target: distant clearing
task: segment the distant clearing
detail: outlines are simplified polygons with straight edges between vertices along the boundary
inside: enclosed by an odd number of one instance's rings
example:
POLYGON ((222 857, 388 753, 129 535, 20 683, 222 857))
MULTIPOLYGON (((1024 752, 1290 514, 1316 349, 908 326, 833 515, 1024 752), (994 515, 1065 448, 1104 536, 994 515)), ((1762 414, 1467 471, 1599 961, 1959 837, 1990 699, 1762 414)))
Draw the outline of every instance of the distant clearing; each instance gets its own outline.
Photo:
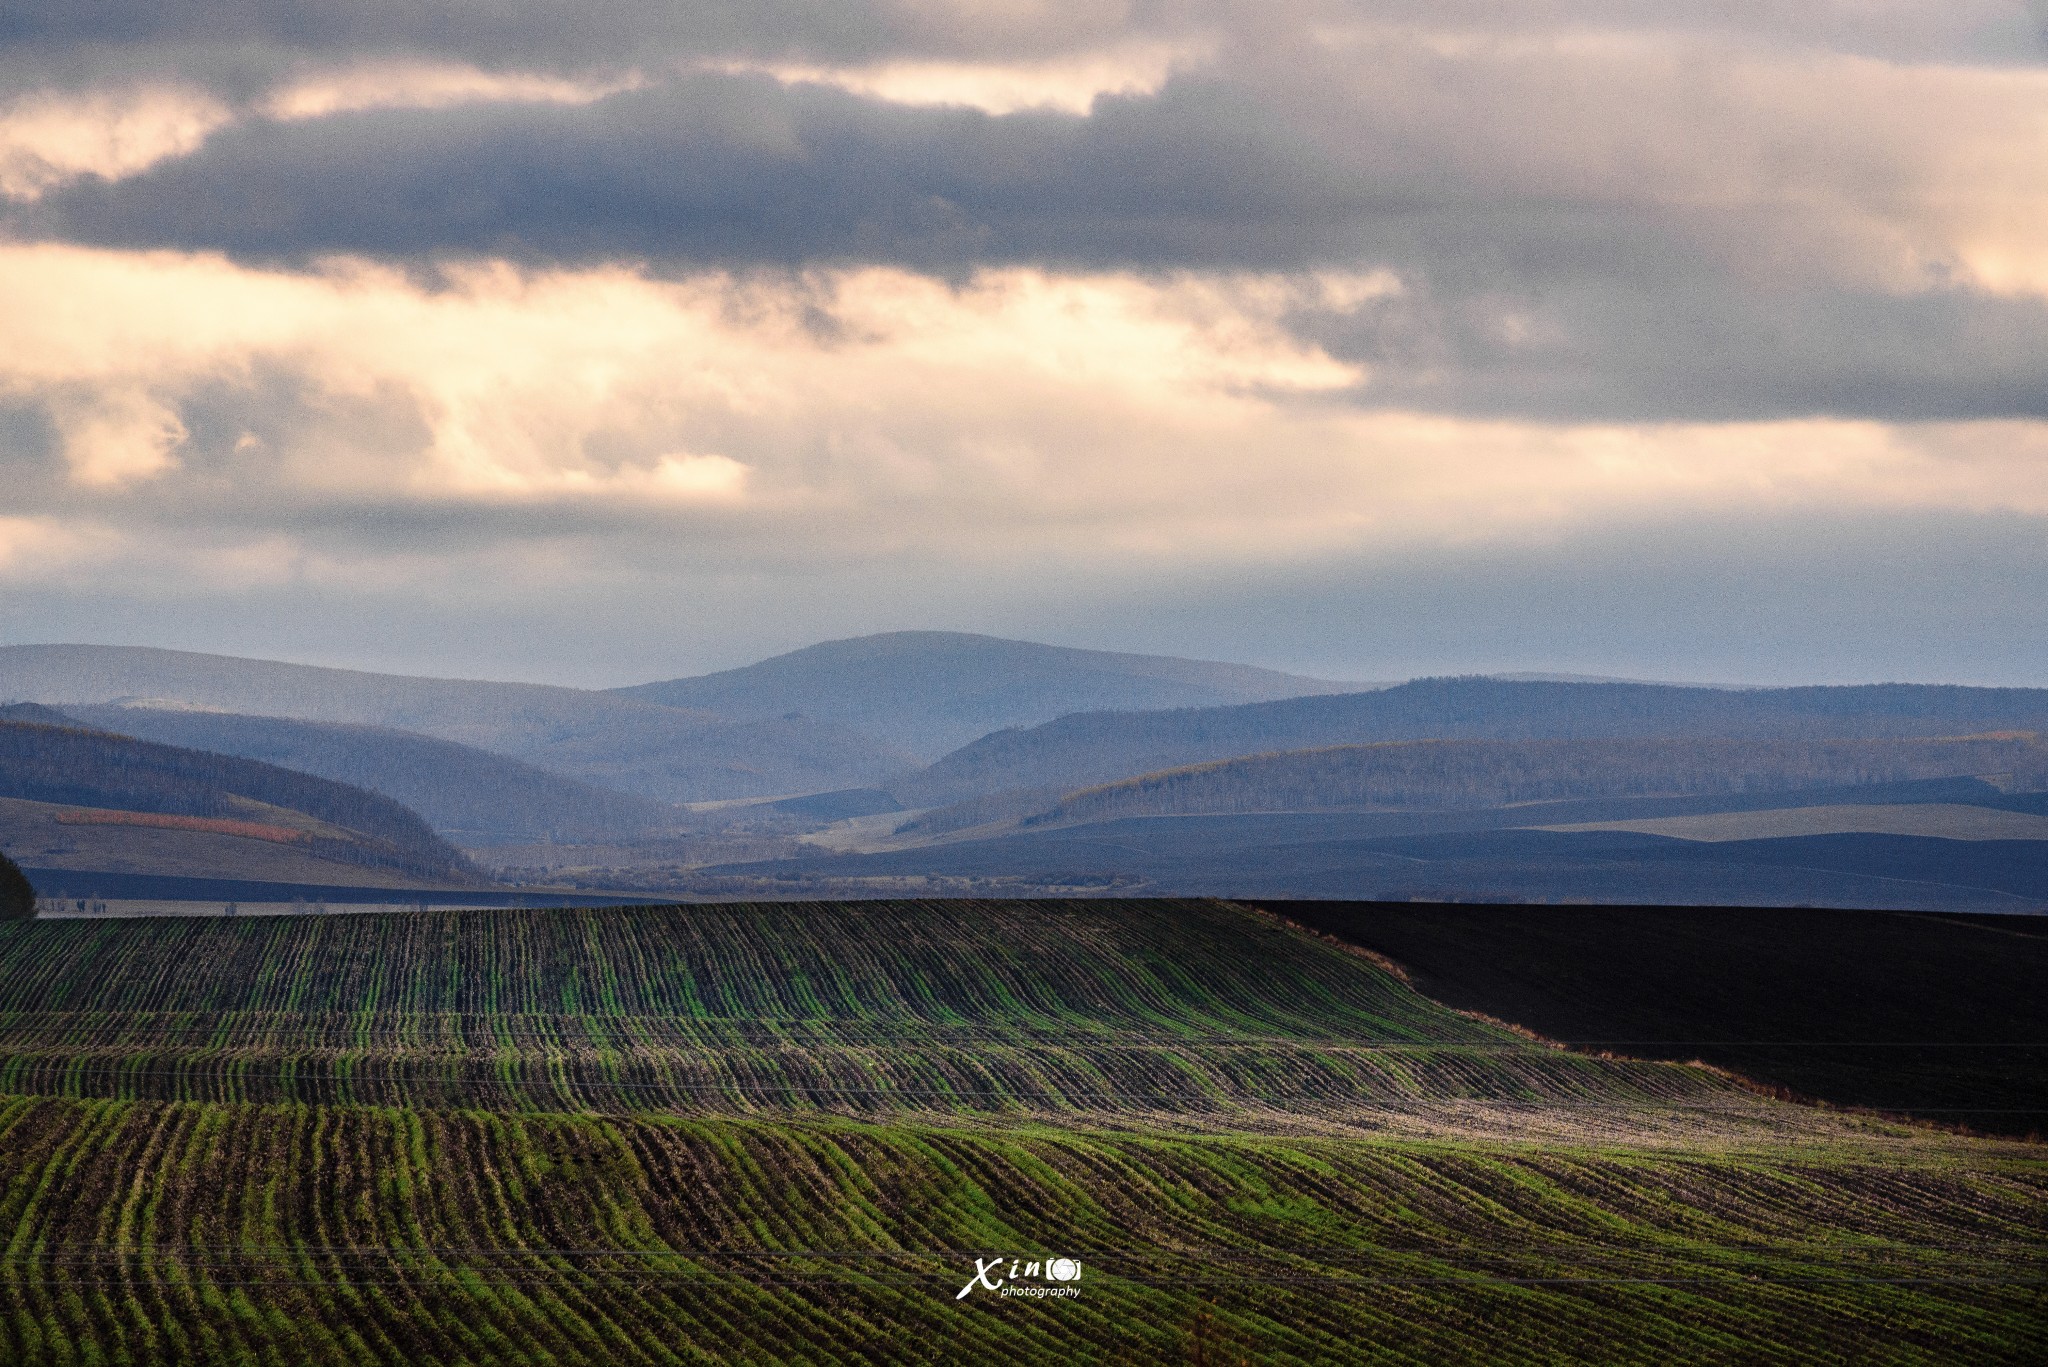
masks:
POLYGON ((1834 805, 1542 826, 1531 829, 1563 832, 1624 831, 1702 842, 1718 842, 1822 835, 1867 833, 1978 841, 2011 840, 2048 841, 2048 816, 1956 804, 1834 805))

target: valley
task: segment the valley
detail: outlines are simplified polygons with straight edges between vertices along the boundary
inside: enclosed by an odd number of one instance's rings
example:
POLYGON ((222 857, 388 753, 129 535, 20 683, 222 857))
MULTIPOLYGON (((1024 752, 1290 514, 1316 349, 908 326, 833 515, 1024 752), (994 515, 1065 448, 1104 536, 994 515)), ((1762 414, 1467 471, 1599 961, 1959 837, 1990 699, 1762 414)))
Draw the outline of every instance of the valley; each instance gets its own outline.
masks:
MULTIPOLYGON (((470 886, 539 899, 1138 895, 1830 906, 2008 912, 2046 909, 2048 690, 1901 685, 1744 689, 1531 676, 1453 678, 1354 686, 1225 664, 1068 649, 954 633, 906 632, 822 644, 718 674, 603 691, 373 675, 160 651, 74 647, 0 647, 0 692, 36 700, 0 709, 0 725, 77 727, 271 765, 372 792, 407 808, 466 861, 470 886)), ((23 832, 20 862, 63 874, 66 896, 85 874, 368 885, 228 837, 196 845, 109 828, 69 847, 23 832)), ((165 884, 131 891, 145 900, 176 894, 165 884)))

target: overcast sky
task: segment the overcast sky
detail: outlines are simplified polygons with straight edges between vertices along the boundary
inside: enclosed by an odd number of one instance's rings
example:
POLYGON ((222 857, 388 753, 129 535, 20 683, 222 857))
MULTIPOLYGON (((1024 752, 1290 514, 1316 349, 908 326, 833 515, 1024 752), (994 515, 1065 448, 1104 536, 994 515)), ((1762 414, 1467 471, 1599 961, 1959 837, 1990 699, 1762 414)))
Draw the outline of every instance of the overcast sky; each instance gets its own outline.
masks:
POLYGON ((775 0, 587 5, 421 0, 14 0, 0 10, 0 640, 136 643, 407 671, 614 684, 721 668, 828 637, 928 627, 1229 659, 1360 680, 1496 668, 1749 681, 1908 679, 2048 685, 2048 66, 2043 9, 2007 0, 1434 0, 775 0))

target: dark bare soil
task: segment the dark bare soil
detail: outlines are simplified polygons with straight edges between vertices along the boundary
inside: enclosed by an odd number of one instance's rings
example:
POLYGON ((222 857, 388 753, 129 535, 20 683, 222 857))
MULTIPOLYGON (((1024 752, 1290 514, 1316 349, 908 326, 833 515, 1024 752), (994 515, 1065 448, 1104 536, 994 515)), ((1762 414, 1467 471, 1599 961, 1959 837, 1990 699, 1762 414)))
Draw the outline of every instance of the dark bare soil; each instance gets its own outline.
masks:
POLYGON ((2048 918, 1897 913, 1807 908, 1516 906, 1271 901, 1258 904, 1306 926, 1381 953, 1407 968, 1422 991, 1457 1008, 1476 1010, 1587 1049, 1658 1059, 1698 1059, 1828 1103, 1901 1113, 1990 1133, 2026 1136, 2048 1130, 2048 918))

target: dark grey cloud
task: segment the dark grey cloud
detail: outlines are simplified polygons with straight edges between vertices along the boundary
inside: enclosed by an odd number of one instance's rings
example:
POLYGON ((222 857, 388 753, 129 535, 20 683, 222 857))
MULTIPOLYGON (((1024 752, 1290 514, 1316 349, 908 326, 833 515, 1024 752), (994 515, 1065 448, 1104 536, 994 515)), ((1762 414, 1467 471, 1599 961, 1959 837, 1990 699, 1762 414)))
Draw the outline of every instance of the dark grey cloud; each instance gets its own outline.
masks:
POLYGON ((1530 273, 1491 290, 1449 254, 1393 256, 1417 270, 1418 289, 1349 318, 1306 320, 1301 327, 1336 356, 1372 365, 1371 402, 1395 406, 1545 420, 1720 420, 1824 416, 1920 421, 2048 416, 2048 306, 2038 299, 1993 297, 1960 288, 1910 295, 1814 287, 1774 291, 1700 267, 1679 243, 1668 243, 1660 269, 1628 279, 1589 270, 1552 274, 1530 273), (1513 342, 1502 337, 1502 317, 1526 320, 1532 338, 1513 342))
POLYGON ((0 8, 0 88, 77 85, 137 74, 181 78, 233 98, 247 98, 294 71, 376 59, 409 58, 475 65, 487 70, 564 73, 644 67, 661 70, 703 59, 745 58, 860 63, 907 57, 1029 59, 1139 36, 1169 37, 1202 27, 1241 9, 1229 0, 1049 0, 1025 6, 987 6, 968 0, 628 0, 623 3, 575 4, 546 0, 167 0, 163 3, 18 0, 0 8))
POLYGON ((1206 23, 1248 31, 1286 29, 1305 23, 1385 23, 1517 34, 1608 28, 1726 34, 1762 42, 1912 59, 2038 61, 2048 12, 2039 0, 1906 0, 1876 5, 1863 0, 1722 0, 1714 5, 1674 6, 1666 0, 1528 0, 1509 6, 1483 0, 1052 0, 1026 5, 988 5, 969 0, 623 0, 576 5, 558 0, 175 0, 14 0, 0 12, 0 45, 52 53, 100 48, 260 49, 329 55, 400 51, 529 66, 697 55, 747 54, 866 59, 908 53, 1018 57, 1065 50, 1137 32, 1184 31, 1206 23))
POLYGON ((1823 414, 1919 419, 2048 415, 2048 304, 2036 297, 1991 297, 1963 285, 1907 290, 1831 278, 1810 266, 1755 273, 1742 262, 1815 228, 1761 200, 1695 207, 1627 198, 1599 177, 1546 189, 1542 176, 1606 129, 1532 128, 1528 151, 1506 128, 1514 96, 1427 98, 1429 82, 1477 79, 1438 63, 1386 74, 1395 96, 1279 87, 1271 68, 1248 59, 1245 69, 1182 75, 1151 97, 1104 97, 1089 116, 908 107, 761 77, 700 73, 579 107, 512 105, 364 112, 290 124, 258 120, 221 131, 201 151, 125 181, 80 181, 15 216, 24 230, 92 244, 222 249, 248 261, 293 264, 336 252, 421 264, 483 254, 539 264, 637 260, 662 270, 892 263, 948 275, 1003 263, 1147 271, 1392 269, 1406 292, 1348 317, 1305 315, 1296 324, 1337 354, 1375 367, 1366 401, 1462 412, 1567 419, 1728 418, 1823 414))
POLYGON ((256 122, 219 133, 202 151, 126 181, 82 181, 21 217, 53 236, 93 243, 221 248, 248 259, 276 260, 347 251, 394 257, 484 252, 533 261, 629 259, 727 265, 894 261, 932 269, 1022 259, 1081 265, 1282 265, 1356 258, 1359 213, 1376 194, 1322 165, 1318 148, 1229 85, 1186 81, 1156 99, 1106 100, 1091 119, 1041 112, 995 118, 972 110, 897 106, 810 85, 785 88, 765 77, 699 74, 581 108, 483 104, 442 111, 381 110, 297 123, 256 122))

